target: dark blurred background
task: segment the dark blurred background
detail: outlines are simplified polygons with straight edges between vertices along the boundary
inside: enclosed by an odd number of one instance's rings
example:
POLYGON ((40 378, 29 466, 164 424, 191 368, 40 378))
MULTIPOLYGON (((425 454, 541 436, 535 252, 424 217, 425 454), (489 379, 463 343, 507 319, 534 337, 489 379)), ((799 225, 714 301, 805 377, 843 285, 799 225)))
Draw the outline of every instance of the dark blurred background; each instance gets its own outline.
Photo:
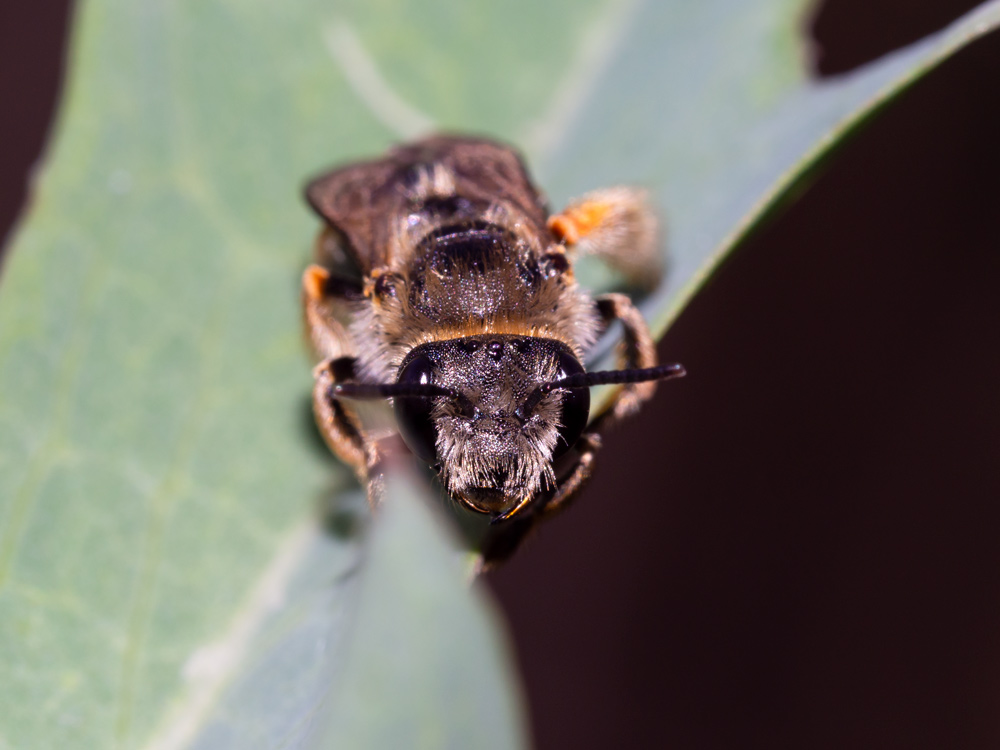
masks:
MULTIPOLYGON (((971 46, 925 79, 858 135, 800 199, 745 246, 686 311, 660 346, 662 358, 685 363, 691 376, 665 385, 639 417, 609 436, 595 478, 574 509, 543 529, 513 561, 489 579, 509 619, 525 679, 538 749, 630 747, 720 748, 1000 748, 1000 109, 1000 34, 971 46)), ((66 2, 0 4, 0 97, 5 111, 0 152, 0 233, 6 233, 24 200, 26 175, 42 149, 57 96, 67 21, 66 2)), ((817 43, 816 75, 843 73, 943 26, 976 3, 940 0, 828 0, 812 18, 807 29, 817 43)))

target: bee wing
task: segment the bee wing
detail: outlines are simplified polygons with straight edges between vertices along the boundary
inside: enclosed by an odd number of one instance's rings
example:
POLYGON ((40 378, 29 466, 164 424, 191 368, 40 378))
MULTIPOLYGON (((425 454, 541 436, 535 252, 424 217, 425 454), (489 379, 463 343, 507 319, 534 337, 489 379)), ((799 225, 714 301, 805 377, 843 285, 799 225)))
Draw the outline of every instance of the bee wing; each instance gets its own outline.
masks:
POLYGON ((388 159, 351 165, 332 171, 309 182, 306 188, 306 198, 313 209, 346 239, 345 248, 363 275, 368 275, 373 268, 386 265, 388 245, 381 236, 387 229, 387 219, 397 215, 399 200, 396 189, 396 168, 388 159))
POLYGON ((447 136, 433 137, 395 148, 383 159, 345 166, 314 179, 306 187, 307 200, 317 213, 346 238, 349 252, 362 273, 366 275, 374 268, 391 265, 392 240, 399 221, 429 197, 461 196, 484 204, 507 203, 535 225, 538 232, 545 232, 547 212, 544 200, 529 178, 520 156, 512 148, 490 140, 447 136))
POLYGON ((437 164, 448 170, 454 179, 455 194, 487 203, 510 203, 529 219, 543 226, 548 213, 543 196, 531 181, 520 154, 510 146, 488 139, 439 135, 397 148, 391 154, 409 167, 416 164, 437 164))

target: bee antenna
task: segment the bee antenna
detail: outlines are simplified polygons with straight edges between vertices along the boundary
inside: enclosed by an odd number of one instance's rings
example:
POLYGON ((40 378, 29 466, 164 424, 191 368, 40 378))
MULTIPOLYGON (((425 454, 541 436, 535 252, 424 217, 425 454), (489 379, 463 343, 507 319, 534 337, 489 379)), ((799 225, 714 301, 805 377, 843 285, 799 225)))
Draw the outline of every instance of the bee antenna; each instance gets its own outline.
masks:
POLYGON ((545 393, 558 389, 576 389, 609 384, 626 384, 671 379, 686 376, 686 370, 682 365, 675 363, 648 368, 602 371, 578 373, 559 380, 543 383, 539 388, 545 393))
POLYGON ((570 390, 610 384, 625 384, 670 379, 686 376, 686 370, 682 365, 675 363, 648 368, 602 371, 578 373, 558 380, 542 383, 530 395, 522 408, 524 414, 529 414, 543 396, 554 390, 565 389, 570 390))
POLYGON ((375 384, 353 383, 344 383, 333 386, 333 396, 359 400, 373 400, 389 398, 430 398, 443 397, 455 400, 464 411, 471 414, 474 410, 473 405, 465 395, 454 389, 430 384, 407 384, 393 383, 375 384))

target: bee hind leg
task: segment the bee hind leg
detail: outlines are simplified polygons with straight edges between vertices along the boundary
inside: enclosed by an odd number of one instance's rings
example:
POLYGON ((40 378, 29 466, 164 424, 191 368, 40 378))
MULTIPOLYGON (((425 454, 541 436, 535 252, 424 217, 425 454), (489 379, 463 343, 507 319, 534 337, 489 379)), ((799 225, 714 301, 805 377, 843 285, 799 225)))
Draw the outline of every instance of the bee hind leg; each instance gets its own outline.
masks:
POLYGON ((623 273, 629 282, 638 288, 649 289, 657 285, 663 274, 663 258, 660 251, 658 223, 654 211, 649 207, 646 191, 628 187, 614 187, 588 193, 548 219, 548 227, 555 239, 579 255, 595 255, 623 273))
POLYGON ((364 298, 360 282, 332 274, 328 269, 318 265, 310 265, 304 273, 302 280, 302 292, 305 328, 310 343, 318 359, 330 360, 351 356, 356 352, 347 326, 354 304, 364 298))

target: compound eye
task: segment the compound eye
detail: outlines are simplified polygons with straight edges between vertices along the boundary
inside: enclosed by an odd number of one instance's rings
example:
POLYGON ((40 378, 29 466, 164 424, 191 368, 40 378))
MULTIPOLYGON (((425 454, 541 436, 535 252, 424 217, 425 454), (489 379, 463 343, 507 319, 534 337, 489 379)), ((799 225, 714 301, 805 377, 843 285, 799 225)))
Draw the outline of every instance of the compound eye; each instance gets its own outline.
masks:
MULTIPOLYGON (((553 460, 564 454, 578 441, 586 426, 589 417, 590 399, 590 393, 588 388, 575 389, 558 391, 562 398, 559 433, 559 439, 553 451, 553 460)), ((566 353, 559 353, 559 369, 554 379, 560 379, 584 372, 584 368, 573 355, 566 353)))
MULTIPOLYGON (((401 436, 412 453, 429 464, 437 463, 436 451, 437 429, 431 414, 435 398, 422 398, 416 397, 398 398, 394 399, 394 412, 401 436)), ((412 359, 401 369, 397 381, 400 385, 433 384, 433 364, 427 356, 419 355, 412 359)))

